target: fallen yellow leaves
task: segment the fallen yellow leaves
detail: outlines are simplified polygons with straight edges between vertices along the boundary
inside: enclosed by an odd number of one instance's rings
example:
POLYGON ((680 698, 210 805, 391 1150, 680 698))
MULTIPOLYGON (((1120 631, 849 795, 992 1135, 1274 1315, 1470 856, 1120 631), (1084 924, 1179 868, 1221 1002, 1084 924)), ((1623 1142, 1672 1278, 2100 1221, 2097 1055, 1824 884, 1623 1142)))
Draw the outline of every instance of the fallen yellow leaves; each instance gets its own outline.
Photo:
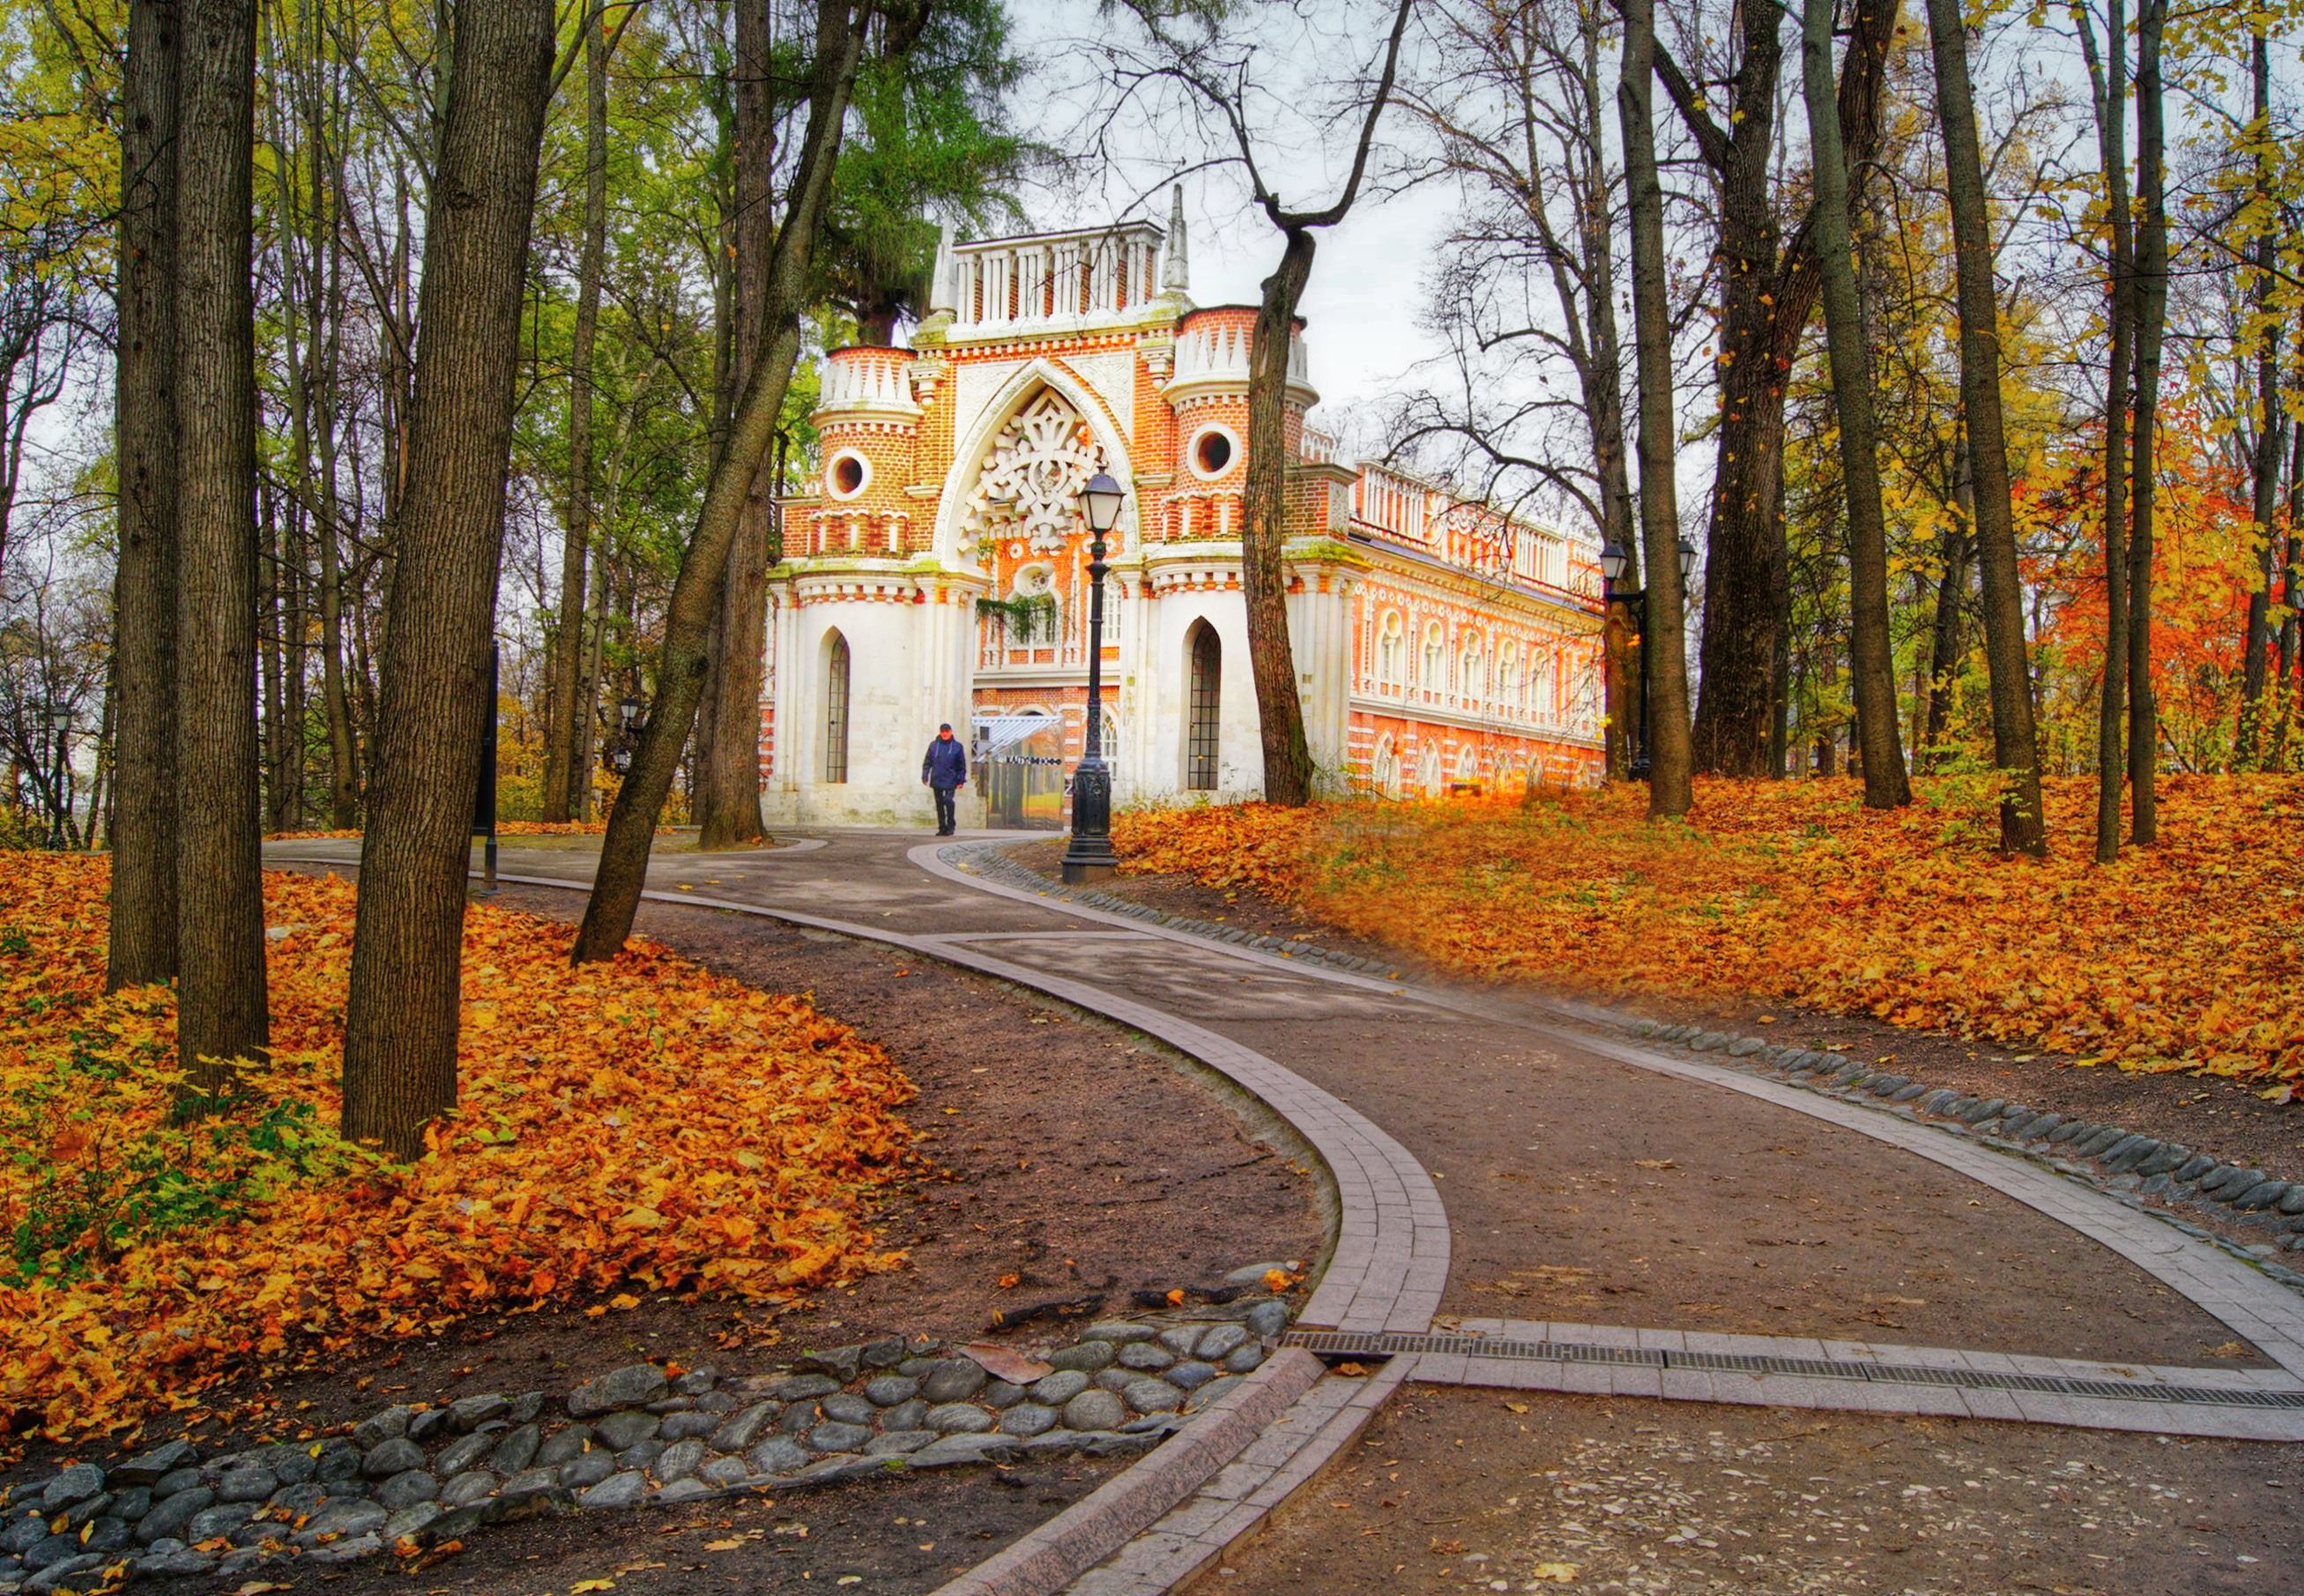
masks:
POLYGON ((2056 778, 2045 784, 2054 855, 2040 862, 1997 855, 1990 791, 1969 781, 1919 781, 1921 801, 1901 812, 1865 812, 1853 781, 1698 782, 1693 824, 1648 823, 1641 788, 1550 796, 1525 810, 1512 799, 1433 804, 1213 806, 1115 815, 1114 840, 1129 873, 1180 873, 1222 891, 1250 890, 1309 910, 1348 933, 1410 950, 1441 967, 1485 978, 1528 979, 1593 991, 1737 995, 1868 1013, 1894 1024, 2034 1045, 2130 1069, 2191 1068, 2275 1085, 2304 1077, 2304 885, 2294 871, 2304 778, 2167 775, 2162 784, 2160 843, 2100 867, 2090 858, 2094 781, 2056 778))
POLYGON ((876 1190, 906 1167, 911 1135, 894 1111, 913 1091, 889 1058, 800 999, 748 990, 641 941, 609 966, 568 967, 569 930, 480 906, 467 916, 463 1001, 496 1020, 464 1031, 459 1114, 434 1127, 430 1157, 403 1168, 335 1140, 354 894, 348 883, 276 874, 266 878, 274 1059, 243 1072, 247 1091, 212 1119, 174 1124, 173 996, 165 987, 103 994, 107 867, 100 858, 13 853, 0 874, 0 1450, 30 1431, 64 1440, 134 1426, 148 1411, 254 1368, 303 1361, 380 1338, 433 1333, 464 1314, 572 1301, 631 1309, 647 1291, 702 1290, 766 1300, 895 1265, 865 1222, 876 1190))

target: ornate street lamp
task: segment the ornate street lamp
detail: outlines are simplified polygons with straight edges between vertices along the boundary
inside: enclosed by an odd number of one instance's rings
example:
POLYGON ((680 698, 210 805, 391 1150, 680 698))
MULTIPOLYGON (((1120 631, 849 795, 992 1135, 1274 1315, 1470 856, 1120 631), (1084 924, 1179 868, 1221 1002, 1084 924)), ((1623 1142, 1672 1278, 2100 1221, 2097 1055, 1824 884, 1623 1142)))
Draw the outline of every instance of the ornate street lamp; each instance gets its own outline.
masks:
MULTIPOLYGON (((1649 776, 1648 729, 1652 648, 1648 621, 1648 594, 1645 588, 1624 591, 1616 587, 1630 564, 1628 552, 1612 540, 1603 545, 1600 561, 1607 603, 1624 604, 1632 612, 1639 639, 1640 673, 1639 708, 1628 763, 1631 778, 1644 781, 1649 776)), ((1698 550, 1685 536, 1678 540, 1677 551, 1683 596, 1694 573, 1698 550)))
POLYGON ((614 745, 610 750, 608 762, 611 769, 620 777, 629 774, 633 761, 636 740, 647 729, 643 717, 644 701, 634 696, 628 695, 618 700, 619 734, 614 745))
POLYGON ((1098 472, 1083 486, 1079 497, 1090 534, 1088 707, 1084 748, 1072 781, 1072 830, 1062 866, 1062 879, 1070 885, 1108 878, 1116 874, 1117 861, 1110 840, 1110 775, 1102 751, 1101 661, 1106 536, 1116 524, 1126 495, 1118 483, 1106 473, 1098 472))

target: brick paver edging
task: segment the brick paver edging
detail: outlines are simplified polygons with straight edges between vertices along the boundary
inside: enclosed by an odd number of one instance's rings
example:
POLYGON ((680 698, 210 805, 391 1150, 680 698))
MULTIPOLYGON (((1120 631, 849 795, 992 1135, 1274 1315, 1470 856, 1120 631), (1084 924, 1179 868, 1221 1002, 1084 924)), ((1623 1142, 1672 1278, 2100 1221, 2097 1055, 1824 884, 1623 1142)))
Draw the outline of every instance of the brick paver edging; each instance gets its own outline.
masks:
MULTIPOLYGON (((1508 1000, 1372 977, 1316 958, 1281 956, 1266 948, 1268 939, 1222 942, 1216 950, 1232 958, 1345 986, 1386 992, 1448 1010, 1506 1022, 1633 1067, 1733 1090, 1897 1146, 1992 1186, 2127 1258, 2250 1341, 2290 1373, 2304 1377, 2304 1300, 2289 1286, 2304 1279, 2199 1228, 2146 1206, 2088 1167, 2064 1157, 2048 1162, 2025 1146, 1978 1132, 1989 1119, 1978 1110, 1924 1120, 1912 1112, 1925 1094, 1903 1102, 1889 1102, 1853 1084, 1884 1079, 1861 1067, 1834 1060, 1833 1073, 1820 1077, 1754 1039, 1732 1055, 1723 1035, 1692 1027, 1659 1027, 1655 1021, 1570 1000, 1516 992, 1508 1000), (1656 1044, 1684 1031, 1699 1047, 1693 1053, 1656 1044)), ((1102 894, 1078 893, 997 856, 1008 844, 977 844, 959 851, 972 865, 991 864, 1003 880, 956 866, 932 849, 914 849, 913 858, 936 874, 995 895, 1055 908, 1088 920, 1136 927, 1151 935, 1207 944, 1203 925, 1102 894), (1017 874, 1039 884, 1037 888, 1008 884, 1017 874)), ((2091 1137, 2081 1144, 2108 1153, 2112 1144, 2091 1137)))
POLYGON ((1233 1390, 1205 1410, 1137 1464, 969 1572, 939 1587, 934 1596, 1048 1596, 1118 1550, 1219 1474, 1309 1392, 1326 1372, 1321 1361, 1309 1353, 1289 1347, 1276 1354, 1233 1390))

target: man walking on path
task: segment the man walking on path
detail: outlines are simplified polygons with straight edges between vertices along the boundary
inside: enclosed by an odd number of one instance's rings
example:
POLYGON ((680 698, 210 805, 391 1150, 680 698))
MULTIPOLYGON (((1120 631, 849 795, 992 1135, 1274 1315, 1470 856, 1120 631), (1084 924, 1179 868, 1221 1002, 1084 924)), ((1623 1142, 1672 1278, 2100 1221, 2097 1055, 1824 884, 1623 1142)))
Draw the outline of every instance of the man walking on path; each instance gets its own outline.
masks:
POLYGON ((967 758, 964 747, 954 737, 951 724, 943 723, 928 747, 922 765, 922 782, 931 787, 935 797, 938 836, 953 836, 956 827, 955 790, 967 782, 967 758))

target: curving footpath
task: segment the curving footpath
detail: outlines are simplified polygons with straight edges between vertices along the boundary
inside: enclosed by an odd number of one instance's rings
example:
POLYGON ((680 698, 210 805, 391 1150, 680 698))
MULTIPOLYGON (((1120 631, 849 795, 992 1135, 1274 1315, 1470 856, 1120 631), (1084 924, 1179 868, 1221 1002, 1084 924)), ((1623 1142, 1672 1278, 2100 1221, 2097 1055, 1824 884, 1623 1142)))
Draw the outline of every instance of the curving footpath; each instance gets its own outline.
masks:
MULTIPOLYGON (((1148 914, 1023 884, 987 852, 999 840, 925 845, 893 833, 835 832, 760 854, 660 856, 648 896, 883 942, 1034 989, 1155 1036, 1220 1073, 1286 1121, 1318 1157, 1332 1200, 1332 1246, 1287 1351, 1136 1466, 941 1592, 940 1596, 1149 1596, 1191 1580, 1297 1494, 1406 1382, 1977 1419, 2245 1440, 2304 1440, 2304 1299, 2238 1257, 2041 1165, 1910 1119, 1643 1042, 1593 1012, 1505 994, 1408 984, 1154 924, 1148 914), (1882 1342, 1867 1332, 1918 1309, 1924 1343, 1882 1342), (1475 1311, 1525 1301, 1552 1309, 1540 1318, 1475 1311), (1630 1300, 1634 1322, 1582 1309, 1630 1300)), ((589 855, 506 847, 504 882, 582 890, 589 855)), ((267 850, 271 863, 348 864, 358 846, 293 843, 267 850)))

